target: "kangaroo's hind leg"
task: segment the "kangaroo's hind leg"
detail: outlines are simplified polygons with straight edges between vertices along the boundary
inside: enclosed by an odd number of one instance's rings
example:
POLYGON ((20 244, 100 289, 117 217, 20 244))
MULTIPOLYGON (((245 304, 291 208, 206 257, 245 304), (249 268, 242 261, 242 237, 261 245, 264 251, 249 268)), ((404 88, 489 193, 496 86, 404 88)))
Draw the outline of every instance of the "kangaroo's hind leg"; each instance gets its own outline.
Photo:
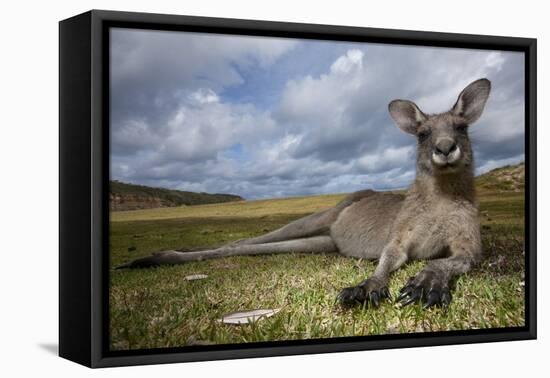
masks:
POLYGON ((316 213, 310 215, 296 220, 280 228, 266 234, 253 238, 240 240, 229 245, 246 245, 270 243, 320 235, 327 233, 332 223, 336 218, 338 213, 335 207, 331 209, 316 213))
POLYGON ((367 190, 353 193, 335 206, 329 209, 312 214, 296 220, 280 228, 266 234, 260 236, 231 243, 229 245, 245 245, 269 243, 326 234, 328 234, 330 227, 336 220, 341 211, 353 203, 365 197, 373 194, 374 192, 367 190))
POLYGON ((315 236, 315 237, 296 239, 278 242, 260 244, 225 246, 216 249, 190 252, 168 251, 157 253, 147 257, 135 260, 117 267, 117 269, 130 268, 141 268, 162 265, 168 265, 181 264, 186 262, 230 256, 245 255, 258 255, 288 253, 330 253, 337 252, 337 248, 333 242, 331 236, 315 236))

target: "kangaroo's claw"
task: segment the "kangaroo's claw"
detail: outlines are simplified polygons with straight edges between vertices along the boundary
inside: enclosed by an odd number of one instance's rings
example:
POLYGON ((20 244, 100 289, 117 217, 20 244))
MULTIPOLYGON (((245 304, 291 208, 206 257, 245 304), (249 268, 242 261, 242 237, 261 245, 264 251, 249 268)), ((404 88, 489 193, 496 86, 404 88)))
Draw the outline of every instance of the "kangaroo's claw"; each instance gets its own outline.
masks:
POLYGON ((397 300, 403 307, 419 301, 423 302, 423 308, 427 308, 440 305, 446 307, 451 303, 451 297, 450 290, 446 281, 433 271, 429 270, 425 270, 420 272, 417 276, 410 279, 404 287, 400 290, 400 294, 397 300))
POLYGON ((388 288, 375 278, 370 278, 357 285, 359 286, 345 288, 338 294, 337 299, 339 303, 345 306, 350 306, 365 303, 369 303, 375 307, 379 307, 379 305, 382 300, 390 298, 390 294, 388 288))

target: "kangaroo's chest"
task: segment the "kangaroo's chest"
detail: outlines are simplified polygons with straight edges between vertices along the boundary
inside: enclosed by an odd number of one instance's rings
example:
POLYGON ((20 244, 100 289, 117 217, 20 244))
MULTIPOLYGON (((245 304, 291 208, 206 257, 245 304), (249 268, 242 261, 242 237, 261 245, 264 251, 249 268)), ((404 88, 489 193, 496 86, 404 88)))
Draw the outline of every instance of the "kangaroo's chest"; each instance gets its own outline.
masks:
POLYGON ((418 206, 407 213, 401 218, 396 221, 400 223, 396 228, 396 233, 395 237, 399 239, 406 250, 409 257, 416 259, 424 259, 437 257, 445 254, 452 239, 471 228, 475 220, 477 211, 471 204, 454 201, 438 201, 440 203, 423 206, 418 206))

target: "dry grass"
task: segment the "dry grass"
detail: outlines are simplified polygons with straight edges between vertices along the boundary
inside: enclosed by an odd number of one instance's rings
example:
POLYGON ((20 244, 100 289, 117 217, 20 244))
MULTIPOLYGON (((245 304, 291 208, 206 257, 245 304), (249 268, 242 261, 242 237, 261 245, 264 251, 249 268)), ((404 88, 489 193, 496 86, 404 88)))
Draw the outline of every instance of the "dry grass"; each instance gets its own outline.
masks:
POLYGON ((124 211, 111 213, 111 222, 123 222, 145 220, 149 221, 154 220, 159 220, 189 218, 200 218, 223 217, 227 218, 236 217, 255 217, 268 216, 280 214, 298 214, 311 213, 329 208, 337 203, 344 198, 347 194, 333 194, 304 197, 285 198, 274 200, 241 201, 218 204, 151 209, 145 210, 124 211))

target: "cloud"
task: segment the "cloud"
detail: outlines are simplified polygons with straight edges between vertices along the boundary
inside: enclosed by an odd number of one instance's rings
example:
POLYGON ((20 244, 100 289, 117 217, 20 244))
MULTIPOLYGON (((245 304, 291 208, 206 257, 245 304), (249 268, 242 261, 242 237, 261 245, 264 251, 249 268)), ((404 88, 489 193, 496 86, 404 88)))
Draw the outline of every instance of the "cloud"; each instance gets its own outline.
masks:
POLYGON ((219 103, 219 98, 216 93, 212 90, 207 88, 201 88, 196 91, 192 93, 189 95, 189 99, 197 104, 219 103))
POLYGON ((130 119, 148 123, 151 128, 162 128, 177 107, 189 96, 194 96, 197 101, 202 95, 204 100, 215 99, 204 95, 210 93, 218 93, 234 86, 242 85, 245 80, 243 76, 247 69, 258 66, 267 69, 296 45, 296 41, 281 39, 269 39, 258 37, 235 37, 223 35, 114 28, 111 32, 111 127, 114 131, 130 119))
POLYGON ((414 146, 405 146, 401 147, 389 147, 375 153, 362 156, 357 160, 357 164, 360 171, 366 173, 376 173, 386 171, 403 166, 404 163, 413 159, 415 155, 415 151, 414 146))
POLYGON ((113 28, 111 32, 111 69, 113 90, 131 87, 138 88, 142 92, 168 91, 177 88, 193 89, 206 83, 216 86, 215 90, 227 86, 241 84, 244 79, 239 71, 256 64, 265 67, 271 65, 282 55, 288 52, 297 43, 288 39, 268 39, 261 37, 235 37, 224 35, 113 28))
POLYGON ((391 45, 311 41, 118 29, 112 34, 111 87, 111 123, 112 177, 120 180, 148 185, 199 191, 236 193, 249 199, 352 191, 366 188, 387 189, 406 187, 414 178, 415 139, 396 128, 387 112, 387 105, 393 98, 413 99, 425 112, 440 112, 450 109, 464 85, 481 77, 488 77, 493 82, 493 91, 483 116, 471 129, 478 171, 522 159, 524 128, 523 60, 520 53, 391 45))
POLYGON ((330 72, 337 75, 348 75, 352 72, 357 70, 361 70, 364 53, 361 50, 355 49, 347 51, 346 55, 340 57, 332 64, 330 68, 330 72))

